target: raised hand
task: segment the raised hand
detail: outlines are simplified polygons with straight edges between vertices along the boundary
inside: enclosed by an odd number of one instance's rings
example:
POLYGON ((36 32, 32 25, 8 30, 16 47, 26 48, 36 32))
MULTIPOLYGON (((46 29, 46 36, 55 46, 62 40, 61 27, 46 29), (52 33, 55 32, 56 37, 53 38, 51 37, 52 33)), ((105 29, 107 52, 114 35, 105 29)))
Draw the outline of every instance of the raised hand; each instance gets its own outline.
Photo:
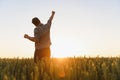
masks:
POLYGON ((52 14, 55 14, 55 11, 52 11, 52 14))

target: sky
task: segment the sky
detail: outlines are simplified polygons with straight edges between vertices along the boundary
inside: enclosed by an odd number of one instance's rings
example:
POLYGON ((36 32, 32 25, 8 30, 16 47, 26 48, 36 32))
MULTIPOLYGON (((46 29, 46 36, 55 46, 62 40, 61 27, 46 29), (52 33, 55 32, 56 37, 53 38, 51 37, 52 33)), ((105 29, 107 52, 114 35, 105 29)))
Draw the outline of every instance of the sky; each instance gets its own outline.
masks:
POLYGON ((5 58, 22 57, 20 58, 27 57, 33 57, 34 53, 34 42, 32 42, 26 39, 24 39, 24 34, 28 34, 32 37, 34 35, 33 31, 35 27, 31 22, 32 18, 34 17, 38 17, 41 21, 41 22, 45 24, 49 18, 53 9, 56 12, 52 23, 51 30, 51 43, 52 41, 51 50, 51 57, 64 57, 85 56, 92 56, 90 57, 98 56, 102 56, 106 57, 110 56, 120 56, 120 1, 118 0, 0 0, 0 57, 5 58))

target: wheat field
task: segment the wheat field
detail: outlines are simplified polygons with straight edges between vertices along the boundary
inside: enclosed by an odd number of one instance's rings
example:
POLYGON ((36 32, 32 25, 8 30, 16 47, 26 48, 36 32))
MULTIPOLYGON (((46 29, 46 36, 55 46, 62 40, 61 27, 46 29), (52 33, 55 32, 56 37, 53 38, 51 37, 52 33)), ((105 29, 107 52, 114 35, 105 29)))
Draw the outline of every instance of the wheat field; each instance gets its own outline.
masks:
POLYGON ((120 80, 120 58, 118 57, 74 57, 72 58, 59 58, 43 59, 37 63, 34 63, 33 59, 31 58, 21 58, 23 59, 15 58, 0 58, 0 80, 120 80))

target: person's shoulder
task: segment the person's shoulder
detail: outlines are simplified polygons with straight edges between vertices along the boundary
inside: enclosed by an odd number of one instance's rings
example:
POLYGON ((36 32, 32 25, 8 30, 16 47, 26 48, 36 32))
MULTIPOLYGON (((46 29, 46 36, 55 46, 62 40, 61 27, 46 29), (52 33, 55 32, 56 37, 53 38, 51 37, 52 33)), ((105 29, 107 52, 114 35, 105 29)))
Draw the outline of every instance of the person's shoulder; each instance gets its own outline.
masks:
POLYGON ((34 28, 34 32, 38 32, 40 30, 37 28, 38 27, 34 28))
POLYGON ((51 25, 51 21, 49 19, 46 24, 43 26, 50 26, 51 25))

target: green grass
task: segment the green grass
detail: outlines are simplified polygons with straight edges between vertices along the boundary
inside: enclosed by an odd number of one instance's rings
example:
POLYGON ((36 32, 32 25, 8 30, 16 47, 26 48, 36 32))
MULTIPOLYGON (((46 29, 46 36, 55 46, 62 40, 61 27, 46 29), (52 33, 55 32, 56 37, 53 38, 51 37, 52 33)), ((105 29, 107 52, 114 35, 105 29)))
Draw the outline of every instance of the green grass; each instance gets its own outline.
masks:
POLYGON ((7 58, 6 59, 0 58, 0 80, 42 80, 40 79, 45 80, 120 80, 120 58, 118 57, 106 57, 108 58, 101 57, 103 58, 97 57, 93 57, 95 58, 89 57, 90 58, 82 57, 74 58, 76 57, 72 58, 63 58, 65 59, 51 58, 50 60, 46 59, 44 59, 40 61, 36 64, 34 62, 32 58, 26 58, 22 59, 16 58, 11 59, 7 58))

